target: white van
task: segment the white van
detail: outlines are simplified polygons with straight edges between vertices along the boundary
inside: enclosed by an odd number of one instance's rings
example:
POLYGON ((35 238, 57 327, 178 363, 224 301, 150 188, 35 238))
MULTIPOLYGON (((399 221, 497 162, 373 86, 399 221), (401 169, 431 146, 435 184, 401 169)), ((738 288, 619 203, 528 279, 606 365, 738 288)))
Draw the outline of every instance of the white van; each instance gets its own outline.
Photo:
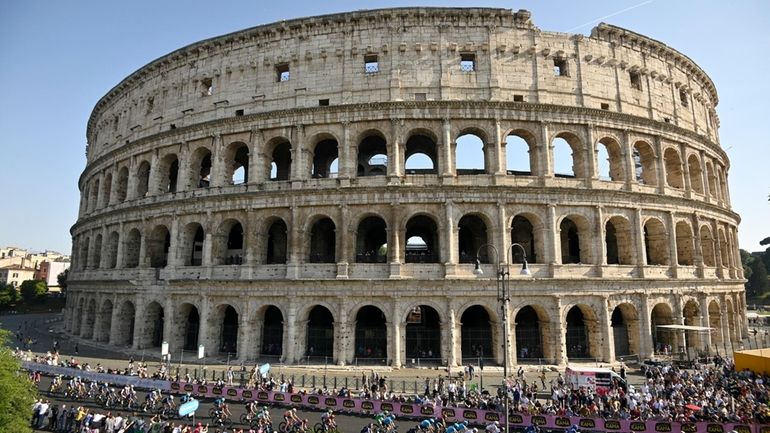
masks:
POLYGON ((604 368, 578 367, 566 367, 565 378, 567 383, 574 390, 584 387, 595 390, 599 395, 603 395, 610 391, 613 381, 616 380, 620 383, 622 387, 625 387, 625 380, 612 370, 604 368))

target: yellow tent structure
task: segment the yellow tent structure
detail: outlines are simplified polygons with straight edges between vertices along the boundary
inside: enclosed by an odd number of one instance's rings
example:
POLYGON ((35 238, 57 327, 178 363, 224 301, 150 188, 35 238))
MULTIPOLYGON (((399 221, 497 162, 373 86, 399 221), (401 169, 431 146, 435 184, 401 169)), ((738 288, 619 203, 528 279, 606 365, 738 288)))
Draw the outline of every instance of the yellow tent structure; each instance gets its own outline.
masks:
POLYGON ((747 369, 758 374, 770 374, 770 348, 765 349, 759 349, 738 351, 734 352, 735 368, 738 372, 743 371, 747 369))

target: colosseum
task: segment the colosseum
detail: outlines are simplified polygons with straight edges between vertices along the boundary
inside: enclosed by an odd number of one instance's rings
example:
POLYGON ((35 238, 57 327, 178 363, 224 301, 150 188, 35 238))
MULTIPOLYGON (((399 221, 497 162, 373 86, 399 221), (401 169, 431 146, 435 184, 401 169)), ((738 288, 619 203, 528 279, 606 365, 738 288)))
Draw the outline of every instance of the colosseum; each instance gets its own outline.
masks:
POLYGON ((719 144, 716 89, 710 78, 690 58, 654 39, 602 22, 588 36, 544 31, 535 26, 528 11, 480 8, 401 8, 363 11, 281 21, 197 42, 160 57, 128 76, 97 102, 87 125, 87 164, 79 180, 81 199, 78 220, 72 228, 74 260, 65 312, 65 329, 73 335, 102 344, 152 350, 167 341, 174 356, 203 345, 207 356, 250 361, 408 366, 419 363, 455 366, 480 359, 490 364, 563 364, 584 360, 609 362, 669 349, 724 353, 740 346, 747 333, 742 270, 737 245, 738 214, 731 210, 727 179, 729 159, 719 144), (498 300, 499 281, 510 291, 508 303, 498 300), (519 273, 525 258, 531 275, 519 273))

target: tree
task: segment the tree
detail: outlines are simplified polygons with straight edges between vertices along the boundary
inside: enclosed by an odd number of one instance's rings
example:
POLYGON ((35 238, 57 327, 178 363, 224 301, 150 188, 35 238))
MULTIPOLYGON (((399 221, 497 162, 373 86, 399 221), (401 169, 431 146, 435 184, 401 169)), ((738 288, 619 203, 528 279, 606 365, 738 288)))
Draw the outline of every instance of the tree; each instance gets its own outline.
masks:
MULTIPOLYGON (((752 268, 751 266, 755 259, 748 251, 741 249, 739 251, 740 253, 741 261, 744 273, 744 277, 748 280, 751 276, 752 272, 752 268)), ((748 283, 746 283, 747 291, 749 288, 748 283)))
POLYGON ((37 390, 32 382, 28 378, 27 374, 21 371, 19 361, 15 358, 6 344, 10 337, 10 331, 0 329, 0 431, 9 432, 31 433, 30 423, 32 414, 31 408, 37 397, 37 390))
POLYGON ((763 261, 759 260, 754 260, 751 264, 751 275, 748 279, 747 284, 747 296, 758 297, 763 295, 768 292, 769 285, 768 278, 768 274, 763 261))
POLYGON ((13 285, 7 284, 0 284, 0 306, 7 306, 16 303, 20 299, 20 295, 17 289, 13 285))
POLYGON ((62 293, 65 293, 67 288, 67 281, 69 274, 69 269, 70 268, 66 269, 61 273, 57 276, 57 282, 59 286, 62 293))
POLYGON ((48 289, 46 282, 41 280, 26 280, 21 283, 20 289, 21 295, 25 302, 25 303, 29 304, 39 299, 47 293, 48 289))

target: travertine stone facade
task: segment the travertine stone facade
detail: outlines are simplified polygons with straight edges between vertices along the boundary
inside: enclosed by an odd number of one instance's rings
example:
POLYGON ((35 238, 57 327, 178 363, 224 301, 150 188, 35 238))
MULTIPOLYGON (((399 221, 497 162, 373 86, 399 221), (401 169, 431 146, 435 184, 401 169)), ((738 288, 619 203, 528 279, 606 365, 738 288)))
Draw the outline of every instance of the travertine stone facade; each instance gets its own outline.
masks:
POLYGON ((730 162, 718 142, 717 96, 713 83, 692 60, 658 41, 603 23, 588 37, 539 30, 527 12, 496 9, 409 8, 357 12, 293 20, 248 29, 192 44, 156 60, 130 75, 98 102, 88 123, 88 164, 80 179, 81 215, 72 230, 74 263, 70 276, 66 328, 75 335, 114 345, 150 348, 168 340, 174 353, 203 344, 210 356, 229 353, 242 360, 275 358, 285 362, 379 363, 397 366, 418 361, 457 365, 469 358, 503 362, 502 326, 509 326, 509 358, 515 363, 565 363, 583 358, 611 362, 625 355, 646 356, 666 346, 728 351, 746 334, 745 304, 737 240, 738 215, 731 210, 727 178, 730 162), (511 316, 504 322, 496 297, 495 264, 522 261, 516 243, 524 248, 533 277, 520 277, 511 264, 511 316), (663 323, 711 326, 711 333, 673 333, 656 328, 663 323), (571 170, 559 169, 559 147, 566 147, 571 170), (485 275, 473 274, 477 255, 485 275), (478 167, 466 167, 472 158, 482 161, 478 167))

